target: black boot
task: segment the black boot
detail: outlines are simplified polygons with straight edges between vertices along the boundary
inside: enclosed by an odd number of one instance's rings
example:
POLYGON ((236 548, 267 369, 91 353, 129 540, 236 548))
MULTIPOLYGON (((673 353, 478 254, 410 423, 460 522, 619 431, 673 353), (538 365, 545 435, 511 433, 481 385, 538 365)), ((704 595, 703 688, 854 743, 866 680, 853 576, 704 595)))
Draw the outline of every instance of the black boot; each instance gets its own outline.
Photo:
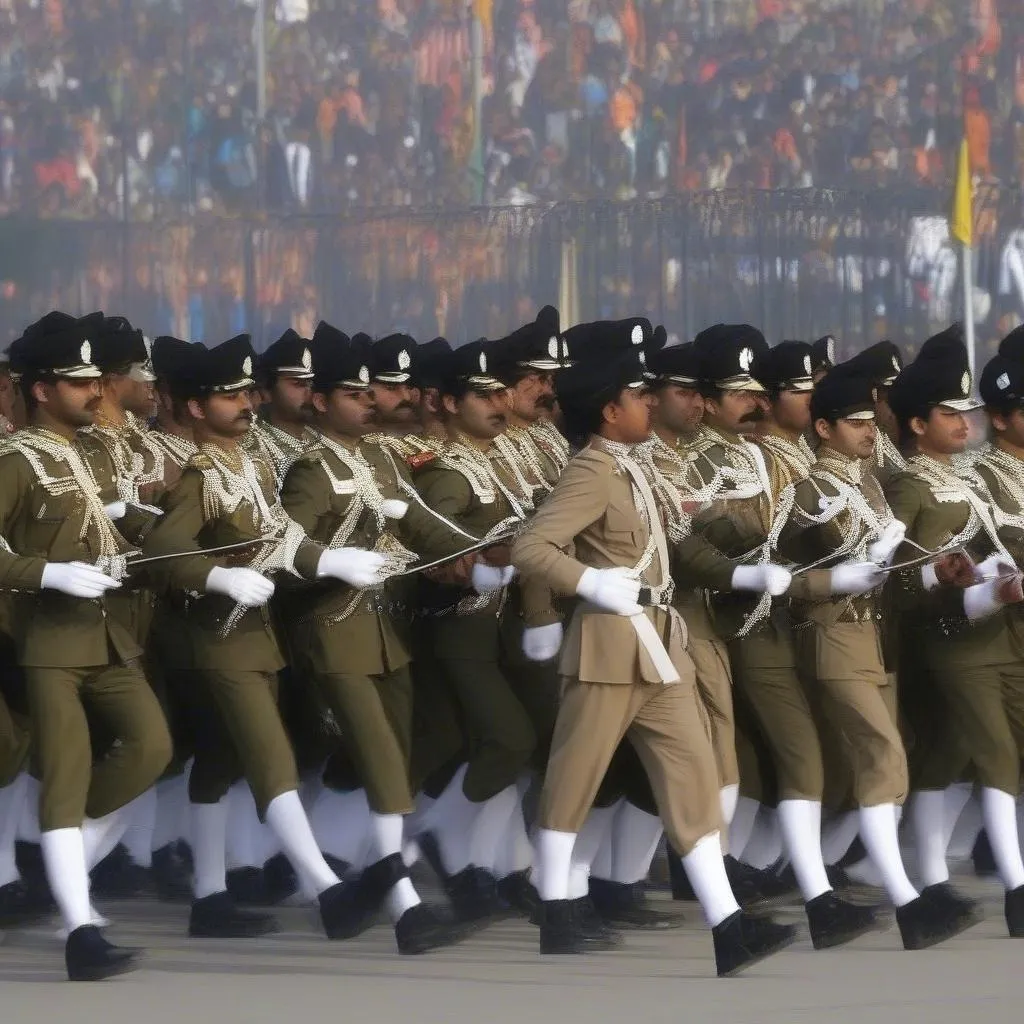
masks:
POLYGON ((610 942, 608 938, 589 934, 580 918, 578 901, 566 900, 542 901, 540 916, 540 954, 576 954, 612 948, 615 943, 610 942))
POLYGON ((130 898, 150 893, 153 888, 150 870, 135 863, 124 846, 118 844, 90 873, 91 891, 94 895, 112 898, 130 898))
POLYGON ((994 877, 999 873, 987 833, 984 828, 979 832, 972 849, 972 860, 976 876, 983 878, 994 877))
POLYGON ((236 903, 246 906, 263 907, 273 906, 274 902, 268 889, 262 868, 253 866, 229 869, 226 874, 227 889, 236 903))
POLYGON ((34 922, 48 915, 49 909, 21 878, 0 887, 0 928, 13 928, 34 922))
POLYGON ((672 847, 667 846, 667 855, 671 887, 672 899, 678 901, 694 902, 697 898, 682 863, 681 857, 672 847))
POLYGON ((355 937, 367 930, 374 924, 387 894, 393 885, 407 874, 401 855, 396 853, 382 859, 369 866, 356 878, 333 886, 320 895, 319 899, 322 919, 327 936, 332 939, 346 939, 355 937))
POLYGON ((616 882, 591 876, 589 883, 589 893, 597 912, 604 921, 619 928, 634 930, 663 930, 681 927, 685 921, 682 914, 658 910, 649 904, 642 883, 633 884, 616 882))
POLYGON ((277 922, 271 915, 240 908, 230 893, 223 891, 193 901, 191 908, 188 933, 190 937, 213 938, 251 938, 277 931, 277 922))
POLYGON ((983 916, 983 907, 981 902, 965 896, 957 891, 949 881, 925 887, 920 894, 932 905, 942 911, 967 922, 969 926, 979 922, 983 916))
POLYGON ((973 926, 980 920, 980 916, 966 913, 943 892, 929 894, 929 890, 938 890, 940 886, 930 886, 917 899, 897 909, 896 917, 904 947, 908 950, 926 949, 949 939, 973 926))
POLYGON ((1024 886, 1019 886, 1014 889, 1006 892, 1004 902, 1004 912, 1010 937, 1024 937, 1024 886))
POLYGON ((601 918, 596 909, 590 895, 572 900, 574 917, 580 934, 590 949, 610 949, 621 945, 623 940, 619 931, 601 918))
POLYGON ((410 955, 425 953, 431 950, 456 944, 466 937, 467 929, 428 905, 421 903, 404 912, 395 925, 396 942, 400 953, 410 955))
POLYGON ((478 923, 510 916, 511 912, 510 907, 500 896, 494 876, 487 870, 472 865, 445 880, 445 889, 451 903, 456 920, 465 923, 478 923))
POLYGON ((192 897, 191 873, 185 860, 180 851, 177 843, 171 842, 153 852, 151 874, 156 893, 160 900, 168 902, 183 902, 190 901, 192 897))
POLYGON ((717 973, 719 977, 732 977, 760 961, 792 944, 798 935, 795 926, 779 924, 767 917, 760 917, 740 910, 713 928, 713 936, 717 973))
POLYGON ((275 904, 281 902, 295 894, 299 887, 298 877, 291 863, 283 853, 278 853, 266 861, 263 867, 263 872, 265 884, 268 894, 275 904))
POLYGON ((529 880, 529 873, 525 871, 511 873, 496 881, 498 893, 502 900, 523 916, 532 919, 541 901, 536 889, 529 880))
POLYGON ((880 924, 878 916, 873 908, 860 906, 842 900, 831 890, 806 903, 805 907, 813 946, 817 950, 840 946, 862 935, 879 929, 880 924))
POLYGON ((96 981, 131 971, 135 968, 139 955, 137 950, 115 946, 108 942, 96 926, 86 925, 73 930, 66 940, 65 959, 68 978, 72 981, 96 981))
POLYGON ((726 873, 736 900, 743 909, 765 908, 773 897, 764 889, 765 878, 763 872, 738 860, 729 854, 724 859, 726 873))

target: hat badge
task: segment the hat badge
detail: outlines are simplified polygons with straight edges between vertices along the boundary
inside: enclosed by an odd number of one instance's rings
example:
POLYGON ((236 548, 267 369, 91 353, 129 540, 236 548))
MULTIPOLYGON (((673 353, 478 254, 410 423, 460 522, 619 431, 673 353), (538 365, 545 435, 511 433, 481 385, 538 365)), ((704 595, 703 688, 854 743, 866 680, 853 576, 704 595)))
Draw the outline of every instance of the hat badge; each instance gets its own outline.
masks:
POLYGON ((252 372, 253 366, 252 360, 250 356, 246 356, 242 365, 243 376, 250 376, 252 372))
POLYGON ((631 333, 631 344, 635 346, 643 344, 644 334, 642 326, 639 323, 633 326, 631 333))
POLYGON ((745 372, 749 371, 752 365, 754 356, 753 350, 749 347, 745 347, 739 351, 738 360, 740 368, 745 372))
POLYGON ((310 350, 306 348, 302 351, 301 363, 304 369, 309 370, 312 368, 312 359, 310 350))
POLYGON ((398 368, 403 371, 408 370, 411 365, 411 358, 409 352, 403 349, 398 352, 397 359, 398 368))
POLYGON ((1001 390, 1006 390, 1010 385, 1010 379, 1007 373, 1000 374, 996 381, 996 385, 1001 390))
POLYGON ((363 384, 369 384, 370 380, 370 374, 367 366, 364 365, 359 367, 358 376, 359 381, 363 384))
POLYGON ((826 343, 826 353, 829 362, 834 364, 836 361, 836 348, 835 339, 831 337, 828 337, 826 343))
POLYGON ((80 353, 80 357, 83 364, 89 364, 92 360, 92 350, 90 341, 87 339, 82 342, 80 353))
POLYGON ((641 366, 645 369, 647 368, 647 362, 646 355, 642 350, 638 355, 638 360, 641 366))
POLYGON ((898 373, 901 372, 902 368, 899 359, 894 353, 891 358, 892 360, 893 369, 898 373))
POLYGON ((481 373, 487 373, 487 361, 486 354, 482 351, 479 355, 479 359, 478 363, 481 373))
POLYGON ((557 360, 559 357, 559 344, 557 336, 553 336, 548 340, 547 350, 550 357, 557 360))
POLYGON ((810 375, 812 372, 812 364, 811 357, 805 353, 803 360, 804 370, 807 375, 810 375))
POLYGON ((971 382, 971 377, 969 372, 965 372, 961 379, 961 390, 964 396, 968 396, 970 392, 971 382))

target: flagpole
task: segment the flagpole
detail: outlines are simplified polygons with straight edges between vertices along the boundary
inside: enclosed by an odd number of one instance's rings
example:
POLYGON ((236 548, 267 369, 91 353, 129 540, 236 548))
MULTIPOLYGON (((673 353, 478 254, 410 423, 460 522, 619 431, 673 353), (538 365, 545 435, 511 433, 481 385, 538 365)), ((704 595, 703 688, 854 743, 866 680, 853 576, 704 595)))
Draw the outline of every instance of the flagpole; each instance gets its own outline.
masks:
POLYGON ((976 354, 975 329, 973 303, 973 250, 971 245, 965 242, 961 246, 962 257, 961 261, 963 286, 964 320, 965 341, 968 353, 969 365, 972 380, 976 380, 976 354))

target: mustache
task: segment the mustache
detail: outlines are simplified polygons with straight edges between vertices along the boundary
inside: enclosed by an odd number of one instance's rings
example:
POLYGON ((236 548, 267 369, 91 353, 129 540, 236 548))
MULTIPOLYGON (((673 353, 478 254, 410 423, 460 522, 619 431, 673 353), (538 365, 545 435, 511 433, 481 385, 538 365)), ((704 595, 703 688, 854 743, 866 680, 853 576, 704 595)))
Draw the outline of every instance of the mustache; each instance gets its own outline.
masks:
POLYGON ((243 421, 247 422, 251 424, 254 418, 254 414, 250 411, 246 410, 241 412, 236 419, 236 421, 243 421))
POLYGON ((541 395, 535 402, 535 406, 545 409, 551 410, 555 407, 556 399, 554 395, 541 395))
POLYGON ((764 421, 766 417, 765 411, 759 407, 740 418, 740 424, 747 423, 757 424, 764 421))

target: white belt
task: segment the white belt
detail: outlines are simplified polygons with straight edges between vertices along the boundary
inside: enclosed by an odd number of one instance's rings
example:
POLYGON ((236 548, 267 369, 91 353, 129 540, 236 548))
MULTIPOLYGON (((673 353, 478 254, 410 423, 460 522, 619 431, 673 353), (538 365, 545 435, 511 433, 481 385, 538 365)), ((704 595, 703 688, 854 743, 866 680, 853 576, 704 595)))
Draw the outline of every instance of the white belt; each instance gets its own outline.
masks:
MULTIPOLYGON (((656 628, 643 610, 635 615, 618 617, 627 619, 632 625, 641 645, 650 658, 662 684, 672 684, 681 681, 678 672, 656 628)), ((670 617, 670 629, 685 628, 682 618, 674 608, 667 606, 663 608, 670 617)), ((580 614, 616 614, 590 603, 583 603, 580 607, 580 614)))

